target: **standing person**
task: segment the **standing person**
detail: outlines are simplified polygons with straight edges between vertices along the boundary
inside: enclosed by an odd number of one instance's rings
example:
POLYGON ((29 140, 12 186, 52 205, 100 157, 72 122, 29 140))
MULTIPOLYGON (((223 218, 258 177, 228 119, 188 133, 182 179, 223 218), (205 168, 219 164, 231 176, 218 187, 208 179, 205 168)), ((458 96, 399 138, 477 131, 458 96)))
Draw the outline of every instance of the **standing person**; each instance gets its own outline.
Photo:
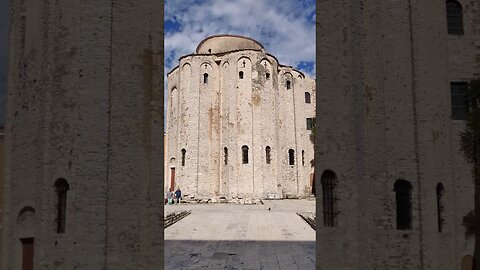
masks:
POLYGON ((169 189, 167 193, 168 204, 172 204, 173 200, 173 198, 172 200, 173 194, 170 189, 169 189))
POLYGON ((180 188, 177 188, 176 192, 175 190, 175 196, 177 199, 177 203, 179 203, 179 201, 181 198, 181 192, 180 188))

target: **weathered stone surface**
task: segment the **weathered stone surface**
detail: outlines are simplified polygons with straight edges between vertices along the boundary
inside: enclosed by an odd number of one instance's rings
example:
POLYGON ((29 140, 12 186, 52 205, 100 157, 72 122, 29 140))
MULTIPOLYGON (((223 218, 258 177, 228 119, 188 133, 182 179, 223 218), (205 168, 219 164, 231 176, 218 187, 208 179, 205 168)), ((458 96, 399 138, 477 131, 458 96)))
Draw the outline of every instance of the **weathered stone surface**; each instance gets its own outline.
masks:
POLYGON ((172 188, 172 175, 175 174, 173 188, 180 187, 185 193, 211 197, 224 196, 228 197, 235 196, 257 198, 265 198, 269 193, 277 197, 285 197, 286 192, 303 197, 312 193, 311 174, 314 170, 309 161, 313 159, 313 145, 310 140, 311 131, 307 130, 306 119, 315 117, 315 103, 306 103, 305 95, 308 91, 311 101, 315 100, 315 81, 295 69, 280 64, 274 56, 266 53, 262 45, 248 38, 227 35, 206 38, 199 46, 199 52, 179 58, 179 66, 168 73, 168 100, 166 130, 165 188, 172 188), (248 146, 248 163, 244 164, 242 158, 242 146, 248 146), (294 150, 294 165, 289 165, 289 149, 294 150), (270 147, 270 164, 267 164, 266 147, 270 147), (208 82, 204 84, 204 74, 208 74, 208 82), (287 90, 287 80, 290 84, 287 90))
MULTIPOLYGON (((480 52, 478 45, 480 39, 479 22, 480 13, 478 1, 462 0, 465 35, 461 36, 447 35, 445 1, 433 1, 334 0, 318 2, 317 9, 317 88, 317 101, 316 182, 320 183, 323 171, 332 170, 337 177, 335 208, 338 212, 335 227, 326 227, 317 222, 317 238, 318 244, 317 263, 324 269, 458 269, 464 255, 473 253, 473 238, 465 238, 462 219, 473 207, 473 183, 470 169, 459 150, 459 133, 464 127, 464 121, 451 120, 451 103, 450 82, 468 81, 478 72, 479 60, 475 58, 480 52), (394 184, 398 178, 411 182, 412 230, 397 230, 394 184), (444 224, 442 232, 438 232, 436 186, 439 182, 444 184, 445 190, 443 201, 444 224)), ((323 200, 317 200, 319 212, 323 207, 323 200)))
POLYGON ((7 109, 5 129, 7 153, 5 181, 4 251, 0 259, 1 269, 21 269, 21 238, 34 238, 34 269, 156 269, 163 261, 162 251, 163 232, 159 229, 163 219, 161 211, 163 187, 160 180, 163 176, 162 160, 163 156, 163 79, 162 75, 163 55, 163 28, 157 24, 163 15, 163 1, 48 1, 12 0, 7 109), (57 197, 54 184, 58 178, 67 179, 70 188, 67 193, 65 233, 56 233, 57 197), (16 224, 21 208, 32 207, 34 215, 22 224, 16 224))
POLYGON ((185 269, 198 269, 203 266, 209 269, 295 269, 300 270, 317 269, 315 261, 315 231, 295 212, 314 212, 316 202, 308 200, 277 200, 265 202, 265 205, 236 205, 232 204, 186 205, 169 205, 165 208, 165 212, 191 210, 191 214, 165 230, 165 269, 172 269, 176 267, 185 267, 185 269))

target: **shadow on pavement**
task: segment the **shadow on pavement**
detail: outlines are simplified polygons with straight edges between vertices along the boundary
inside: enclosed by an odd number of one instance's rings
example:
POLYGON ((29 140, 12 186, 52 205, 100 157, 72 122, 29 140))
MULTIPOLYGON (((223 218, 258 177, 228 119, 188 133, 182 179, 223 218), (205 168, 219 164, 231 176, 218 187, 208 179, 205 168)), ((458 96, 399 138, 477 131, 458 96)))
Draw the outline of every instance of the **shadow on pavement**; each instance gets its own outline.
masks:
POLYGON ((300 269, 304 270, 315 269, 315 241, 248 241, 226 240, 222 241, 204 240, 165 240, 165 269, 300 269))

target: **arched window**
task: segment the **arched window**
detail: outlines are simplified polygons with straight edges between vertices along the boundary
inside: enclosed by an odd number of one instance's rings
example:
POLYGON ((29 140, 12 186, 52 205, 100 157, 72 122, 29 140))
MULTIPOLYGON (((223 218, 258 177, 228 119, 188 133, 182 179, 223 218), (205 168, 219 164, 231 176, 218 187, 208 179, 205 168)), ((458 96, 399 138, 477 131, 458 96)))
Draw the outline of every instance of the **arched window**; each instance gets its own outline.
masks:
POLYGON ((397 230, 408 230, 412 228, 412 216, 411 197, 411 193, 412 187, 409 181, 403 180, 397 180, 394 185, 394 190, 396 194, 396 216, 397 230))
POLYGON ((267 81, 270 77, 270 73, 267 72, 266 75, 266 76, 267 81))
POLYGON ((249 150, 248 146, 244 145, 243 147, 242 145, 242 163, 244 164, 248 164, 248 150, 249 150))
POLYGON ((227 165, 228 163, 228 148, 226 147, 224 147, 224 164, 227 165))
POLYGON ((305 92, 305 103, 311 103, 311 96, 309 92, 305 92))
POLYGON ((443 215, 444 209, 443 200, 444 188, 442 183, 438 183, 436 187, 437 208, 437 218, 438 228, 438 232, 442 232, 444 221, 443 215))
POLYGON ((206 84, 208 83, 208 75, 209 74, 205 73, 203 75, 203 83, 206 84))
POLYGON ((462 7, 460 3, 458 1, 454 0, 447 0, 446 3, 447 22, 448 34, 455 35, 463 35, 464 33, 463 20, 463 16, 462 7))
POLYGON ((243 79, 244 74, 243 71, 240 71, 239 74, 239 79, 243 79))
POLYGON ((68 182, 64 179, 60 178, 56 180, 55 185, 56 192, 58 197, 57 204, 57 233, 65 233, 66 217, 66 207, 67 191, 69 190, 69 186, 68 182))
POLYGON ((305 152, 306 151, 302 150, 302 166, 305 166, 305 152))
POLYGON ((291 89, 291 82, 292 81, 288 80, 286 82, 286 87, 287 89, 291 89))
POLYGON ((293 149, 289 149, 288 151, 289 159, 289 165, 294 165, 294 151, 293 149))
POLYGON ((266 153, 266 164, 271 164, 271 149, 268 145, 265 149, 266 153))
POLYGON ((331 227, 335 226, 337 213, 336 212, 336 194, 335 189, 337 182, 337 178, 334 172, 330 171, 331 170, 326 170, 321 177, 322 192, 323 200, 323 208, 324 226, 331 227))
POLYGON ((181 162, 182 166, 185 166, 185 162, 186 150, 184 149, 181 150, 182 156, 181 162))

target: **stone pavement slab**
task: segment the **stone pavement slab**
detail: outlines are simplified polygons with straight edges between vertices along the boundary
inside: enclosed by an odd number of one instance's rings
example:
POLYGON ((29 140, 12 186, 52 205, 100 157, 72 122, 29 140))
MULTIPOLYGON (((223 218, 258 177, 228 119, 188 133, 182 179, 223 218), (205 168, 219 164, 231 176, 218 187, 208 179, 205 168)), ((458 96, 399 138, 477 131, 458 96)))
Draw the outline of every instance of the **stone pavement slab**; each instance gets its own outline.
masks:
POLYGON ((304 270, 315 269, 315 231, 295 212, 315 212, 315 200, 276 200, 274 201, 263 201, 264 205, 206 204, 188 204, 166 205, 165 209, 166 213, 184 210, 191 210, 191 214, 169 227, 165 231, 165 269, 300 269, 304 270))

